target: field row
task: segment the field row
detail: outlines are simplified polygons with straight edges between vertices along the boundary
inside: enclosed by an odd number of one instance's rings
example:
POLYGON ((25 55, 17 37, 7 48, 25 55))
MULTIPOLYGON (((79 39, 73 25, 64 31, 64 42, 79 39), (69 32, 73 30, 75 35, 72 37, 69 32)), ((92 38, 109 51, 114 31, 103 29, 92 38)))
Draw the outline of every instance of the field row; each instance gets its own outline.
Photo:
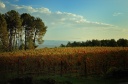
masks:
POLYGON ((17 74, 25 74, 29 73, 34 74, 59 74, 61 75, 66 74, 85 75, 83 76, 90 75, 94 75, 92 74, 99 75, 103 75, 110 72, 113 69, 121 69, 123 70, 128 69, 128 48, 121 48, 117 47, 113 48, 109 47, 79 47, 77 48, 50 48, 52 49, 46 48, 45 49, 33 50, 21 51, 5 53, 0 53, 0 71, 1 73, 6 72, 4 73, 11 72, 17 72, 17 74))
POLYGON ((117 51, 126 50, 127 52, 128 48, 126 47, 74 47, 76 48, 71 47, 67 47, 65 48, 46 48, 42 49, 30 50, 25 50, 27 51, 22 50, 13 52, 10 52, 0 53, 0 56, 12 56, 10 57, 15 56, 36 56, 51 55, 62 55, 73 54, 84 53, 82 54, 91 53, 97 53, 102 52, 106 53, 104 52, 117 51))

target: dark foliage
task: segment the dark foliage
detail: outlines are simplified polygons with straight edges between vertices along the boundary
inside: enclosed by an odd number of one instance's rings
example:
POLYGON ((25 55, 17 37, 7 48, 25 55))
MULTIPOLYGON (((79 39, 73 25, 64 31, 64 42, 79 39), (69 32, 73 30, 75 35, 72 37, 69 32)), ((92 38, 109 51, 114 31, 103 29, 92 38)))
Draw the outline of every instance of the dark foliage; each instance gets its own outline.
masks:
POLYGON ((118 39, 117 42, 115 39, 107 40, 88 40, 84 42, 77 42, 75 41, 71 43, 72 42, 68 42, 67 45, 61 44, 60 47, 92 47, 96 46, 99 47, 97 46, 102 47, 128 47, 128 40, 126 39, 120 38, 122 39, 118 39))
POLYGON ((41 78, 40 83, 45 84, 56 84, 56 81, 53 79, 48 78, 46 79, 42 79, 41 78))
POLYGON ((30 77, 25 77, 21 78, 17 77, 19 78, 10 79, 7 84, 32 84, 32 78, 30 77))
POLYGON ((39 17, 35 17, 31 15, 26 13, 20 14, 16 11, 14 10, 10 10, 12 11, 9 11, 4 14, 0 14, 0 51, 14 51, 18 50, 35 49, 37 46, 36 42, 37 43, 38 41, 38 45, 39 44, 43 42, 43 37, 45 34, 47 30, 47 26, 45 26, 44 22, 39 17))
POLYGON ((40 84, 73 84, 69 81, 67 81, 59 82, 55 80, 50 78, 45 78, 47 79, 40 79, 40 84))
POLYGON ((109 70, 106 75, 107 78, 113 78, 117 79, 124 78, 128 77, 128 69, 122 69, 114 68, 110 70, 109 70))

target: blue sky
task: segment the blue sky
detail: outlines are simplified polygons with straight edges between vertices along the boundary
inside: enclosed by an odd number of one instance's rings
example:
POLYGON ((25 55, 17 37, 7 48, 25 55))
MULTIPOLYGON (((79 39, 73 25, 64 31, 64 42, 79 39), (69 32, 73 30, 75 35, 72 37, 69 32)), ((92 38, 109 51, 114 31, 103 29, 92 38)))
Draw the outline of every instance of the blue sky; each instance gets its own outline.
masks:
POLYGON ((44 37, 44 40, 66 40, 71 41, 69 40, 76 41, 82 41, 94 39, 115 39, 124 38, 128 39, 128 0, 0 0, 0 13, 5 13, 10 10, 15 10, 19 12, 20 14, 25 13, 27 12, 36 17, 40 17, 48 27, 47 31, 44 37))

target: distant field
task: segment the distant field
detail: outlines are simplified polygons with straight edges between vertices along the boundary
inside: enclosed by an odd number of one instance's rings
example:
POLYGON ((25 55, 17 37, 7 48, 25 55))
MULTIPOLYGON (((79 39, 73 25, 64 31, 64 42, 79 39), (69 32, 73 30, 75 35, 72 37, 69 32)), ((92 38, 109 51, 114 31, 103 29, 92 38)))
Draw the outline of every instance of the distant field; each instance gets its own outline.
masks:
POLYGON ((0 56, 27 56, 25 55, 30 56, 37 56, 41 55, 39 56, 47 55, 51 54, 51 56, 57 54, 65 55, 66 54, 74 54, 83 53, 84 55, 88 53, 94 53, 103 52, 107 52, 116 51, 114 52, 123 51, 121 50, 126 51, 128 50, 128 47, 67 47, 65 48, 47 48, 32 50, 28 50, 24 51, 24 50, 14 52, 10 52, 0 53, 0 56))
POLYGON ((70 48, 47 48, 34 50, 20 51, 14 52, 0 53, 0 73, 4 74, 13 74, 15 77, 16 73, 18 76, 27 75, 41 75, 45 76, 50 75, 58 75, 62 76, 66 75, 70 76, 79 77, 85 76, 84 77, 88 76, 93 75, 103 76, 108 73, 112 71, 111 70, 115 69, 115 70, 119 69, 124 70, 128 69, 128 48, 124 47, 76 47, 72 48, 68 47, 70 48))

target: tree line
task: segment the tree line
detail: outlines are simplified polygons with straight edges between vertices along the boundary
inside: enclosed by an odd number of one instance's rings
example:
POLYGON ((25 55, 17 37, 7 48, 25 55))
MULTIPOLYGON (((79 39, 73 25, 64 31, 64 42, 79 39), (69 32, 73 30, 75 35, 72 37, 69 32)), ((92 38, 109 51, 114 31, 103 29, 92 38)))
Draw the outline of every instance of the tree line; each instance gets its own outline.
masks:
POLYGON ((91 47, 95 46, 99 47, 97 46, 102 47, 102 46, 105 47, 128 47, 128 40, 123 38, 120 39, 119 39, 116 41, 115 39, 105 40, 93 40, 95 39, 91 40, 88 40, 84 42, 75 42, 77 41, 72 42, 68 42, 66 45, 62 44, 61 43, 60 47, 91 47))
POLYGON ((0 12, 0 50, 3 51, 13 51, 18 49, 19 50, 23 49, 24 50, 29 49, 33 49, 37 46, 36 43, 36 42, 41 43, 43 42, 42 36, 43 37, 47 30, 47 26, 45 26, 44 22, 39 17, 35 17, 27 13, 20 14, 16 11, 14 10, 10 10, 12 11, 9 11, 4 14, 1 14, 0 12))

